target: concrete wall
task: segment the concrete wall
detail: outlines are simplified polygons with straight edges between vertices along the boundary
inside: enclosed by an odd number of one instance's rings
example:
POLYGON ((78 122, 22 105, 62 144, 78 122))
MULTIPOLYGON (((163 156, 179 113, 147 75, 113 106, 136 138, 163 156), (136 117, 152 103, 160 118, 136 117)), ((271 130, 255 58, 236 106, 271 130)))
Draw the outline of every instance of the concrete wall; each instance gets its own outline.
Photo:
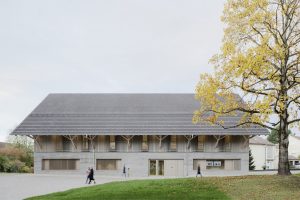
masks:
MULTIPOLYGON (((68 152, 57 152, 55 153, 35 153, 34 155, 35 163, 34 167, 35 173, 69 173, 84 174, 88 167, 94 166, 94 160, 99 159, 121 159, 121 166, 125 165, 127 169, 130 168, 130 176, 135 176, 144 177, 148 176, 149 164, 150 159, 168 160, 177 159, 183 159, 184 165, 184 176, 192 176, 196 175, 196 170, 193 170, 193 159, 201 159, 205 160, 216 159, 241 160, 241 170, 206 170, 202 167, 202 173, 209 175, 221 175, 246 174, 248 171, 248 153, 235 153, 229 152, 207 153, 194 152, 188 153, 169 152, 163 153, 157 153, 141 152, 137 153, 127 152, 122 153, 118 152, 101 153, 85 152, 76 153, 68 152), (79 170, 59 170, 55 171, 51 170, 42 170, 42 159, 80 159, 79 170)), ((122 176, 122 168, 117 170, 97 170, 96 173, 98 175, 117 176, 122 176)))
MULTIPOLYGON (((149 152, 141 152, 142 136, 135 136, 127 153, 127 142, 120 136, 116 136, 116 152, 109 152, 109 136, 98 136, 94 139, 95 151, 91 146, 90 151, 84 152, 82 150, 82 138, 80 137, 74 142, 77 148, 70 143, 70 150, 67 152, 58 152, 56 149, 56 142, 61 140, 55 136, 46 136, 39 139, 39 145, 35 142, 34 165, 35 173, 63 173, 80 174, 84 175, 88 167, 93 167, 96 169, 96 159, 121 159, 121 164, 118 170, 96 170, 97 175, 118 176, 122 176, 122 169, 124 165, 128 168, 130 168, 129 172, 130 176, 143 177, 147 177, 149 174, 149 160, 183 160, 183 176, 195 176, 197 171, 193 169, 193 159, 203 160, 201 168, 203 175, 240 175, 247 174, 248 170, 248 164, 249 160, 248 153, 249 149, 248 142, 241 136, 233 136, 231 142, 231 148, 230 152, 221 152, 220 146, 215 147, 216 139, 212 136, 207 136, 204 145, 204 152, 196 152, 197 142, 197 138, 194 138, 191 142, 191 148, 188 150, 186 139, 182 136, 177 136, 177 150, 174 152, 170 152, 170 136, 166 137, 162 142, 162 147, 159 149, 159 142, 155 136, 149 136, 148 139, 149 152), (42 159, 80 159, 79 163, 78 170, 42 170, 42 159), (231 162, 231 161, 226 162, 226 160, 238 160, 240 163, 240 170, 233 170, 233 168, 226 165, 223 169, 205 169, 206 160, 225 160, 225 164, 231 162)), ((66 143, 71 141, 64 140, 66 143)))

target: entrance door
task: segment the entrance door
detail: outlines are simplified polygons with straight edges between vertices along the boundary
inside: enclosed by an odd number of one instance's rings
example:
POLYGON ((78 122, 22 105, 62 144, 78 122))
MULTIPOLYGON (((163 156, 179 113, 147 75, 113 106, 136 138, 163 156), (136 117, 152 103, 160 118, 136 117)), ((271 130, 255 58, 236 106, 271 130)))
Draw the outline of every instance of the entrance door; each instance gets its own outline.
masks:
POLYGON ((164 160, 150 160, 149 163, 149 175, 158 176, 163 176, 164 174, 164 160))
POLYGON ((182 177, 183 175, 183 160, 165 160, 165 172, 165 176, 182 177))

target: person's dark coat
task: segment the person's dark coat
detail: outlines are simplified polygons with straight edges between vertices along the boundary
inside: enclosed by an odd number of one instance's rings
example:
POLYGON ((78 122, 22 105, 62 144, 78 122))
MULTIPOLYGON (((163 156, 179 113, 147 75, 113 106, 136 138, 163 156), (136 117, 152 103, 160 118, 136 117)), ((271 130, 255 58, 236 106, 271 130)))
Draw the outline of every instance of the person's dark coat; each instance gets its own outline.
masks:
POLYGON ((91 169, 89 175, 90 180, 94 180, 94 171, 95 170, 91 169))

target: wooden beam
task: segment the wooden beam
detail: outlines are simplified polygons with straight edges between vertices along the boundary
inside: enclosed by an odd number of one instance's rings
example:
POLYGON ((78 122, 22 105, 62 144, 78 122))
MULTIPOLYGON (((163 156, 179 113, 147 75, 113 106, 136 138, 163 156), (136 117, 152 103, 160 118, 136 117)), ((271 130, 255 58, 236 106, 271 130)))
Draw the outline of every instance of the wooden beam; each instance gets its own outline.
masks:
POLYGON ((190 150, 190 144, 192 139, 196 137, 197 136, 191 135, 184 135, 184 136, 187 140, 187 149, 190 150))
POLYGON ((85 135, 86 138, 91 142, 93 149, 95 149, 94 142, 93 140, 98 136, 96 135, 85 135))
POLYGON ((40 150, 41 151, 42 150, 42 146, 39 141, 40 136, 38 135, 28 135, 29 138, 33 139, 35 143, 36 143, 40 150))
POLYGON ((131 144, 130 141, 133 139, 134 135, 121 135, 121 137, 127 141, 127 153, 129 150, 129 148, 131 144))
POLYGON ((220 140, 226 137, 225 135, 217 135, 219 136, 214 135, 215 140, 216 139, 215 147, 216 149, 218 145, 220 140))
POLYGON ((247 142, 252 138, 256 136, 254 135, 248 135, 250 136, 246 135, 247 136, 243 135, 244 140, 243 147, 246 148, 247 146, 247 142))
POLYGON ((162 140, 164 140, 168 135, 163 136, 161 135, 155 135, 155 136, 159 141, 159 150, 161 150, 162 144, 162 140))
POLYGON ((66 138, 69 139, 76 150, 77 150, 77 146, 74 141, 75 139, 76 141, 78 136, 72 135, 62 135, 66 138))

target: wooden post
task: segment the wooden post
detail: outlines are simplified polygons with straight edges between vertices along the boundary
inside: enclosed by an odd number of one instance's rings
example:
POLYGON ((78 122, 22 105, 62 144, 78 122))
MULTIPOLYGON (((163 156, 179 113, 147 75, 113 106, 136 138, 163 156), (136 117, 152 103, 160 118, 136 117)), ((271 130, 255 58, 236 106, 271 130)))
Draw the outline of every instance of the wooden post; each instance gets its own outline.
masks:
POLYGON ((187 140, 187 150, 192 150, 190 148, 190 144, 192 139, 196 137, 193 135, 184 135, 184 136, 187 140))
POLYGON ((70 140, 74 148, 77 150, 77 146, 74 141, 75 140, 76 140, 78 136, 70 135, 64 135, 64 137, 70 140))
POLYGON ((28 137, 34 140, 34 141, 37 145, 40 151, 42 151, 42 146, 39 141, 40 136, 38 135, 28 135, 28 137))
POLYGON ((216 149, 218 145, 220 140, 226 137, 227 136, 222 135, 224 136, 220 135, 217 135, 219 136, 214 135, 215 140, 216 138, 215 149, 216 149))
POLYGON ((159 136, 155 136, 159 141, 159 151, 161 151, 162 144, 162 140, 164 140, 168 135, 163 136, 161 135, 157 135, 159 136))
POLYGON ((121 137, 125 139, 127 142, 127 152, 129 152, 129 148, 131 144, 130 142, 134 136, 135 135, 121 135, 121 137))
POLYGON ((250 136, 246 135, 243 135, 244 140, 243 147, 246 148, 247 146, 247 142, 252 138, 256 136, 254 135, 248 135, 250 136))
POLYGON ((96 137, 98 135, 86 135, 86 138, 91 142, 93 150, 95 150, 94 142, 93 141, 96 137))

